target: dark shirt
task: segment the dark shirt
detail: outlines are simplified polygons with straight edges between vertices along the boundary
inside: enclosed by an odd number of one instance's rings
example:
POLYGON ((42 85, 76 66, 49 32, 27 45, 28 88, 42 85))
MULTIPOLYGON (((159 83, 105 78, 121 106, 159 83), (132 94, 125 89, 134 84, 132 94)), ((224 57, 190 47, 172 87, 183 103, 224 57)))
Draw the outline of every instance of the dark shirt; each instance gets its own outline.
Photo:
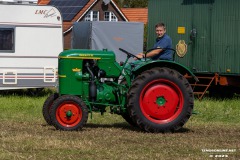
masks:
POLYGON ((171 38, 167 35, 165 34, 163 37, 159 38, 157 38, 156 42, 153 47, 154 49, 158 48, 165 49, 167 50, 164 50, 157 55, 151 58, 154 60, 160 59, 163 60, 173 60, 173 55, 172 50, 166 49, 168 48, 172 48, 172 42, 171 38))

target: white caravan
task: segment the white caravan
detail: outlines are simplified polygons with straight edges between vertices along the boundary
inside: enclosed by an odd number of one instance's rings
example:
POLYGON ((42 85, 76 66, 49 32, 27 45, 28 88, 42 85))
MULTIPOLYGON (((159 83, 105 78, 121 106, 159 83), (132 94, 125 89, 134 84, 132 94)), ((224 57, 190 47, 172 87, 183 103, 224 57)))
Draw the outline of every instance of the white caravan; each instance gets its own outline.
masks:
POLYGON ((0 90, 31 88, 41 88, 55 86, 57 82, 57 76, 58 54, 63 51, 63 43, 62 20, 59 10, 52 6, 24 5, 0 4, 0 90))

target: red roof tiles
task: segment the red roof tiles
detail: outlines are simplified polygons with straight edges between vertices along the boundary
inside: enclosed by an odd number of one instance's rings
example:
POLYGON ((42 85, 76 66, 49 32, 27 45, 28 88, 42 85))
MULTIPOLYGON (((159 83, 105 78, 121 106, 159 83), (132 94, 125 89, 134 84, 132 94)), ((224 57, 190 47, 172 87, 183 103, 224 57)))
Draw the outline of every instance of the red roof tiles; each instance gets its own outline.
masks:
POLYGON ((148 21, 148 9, 146 8, 121 8, 122 12, 123 12, 130 22, 143 22, 145 25, 148 21))

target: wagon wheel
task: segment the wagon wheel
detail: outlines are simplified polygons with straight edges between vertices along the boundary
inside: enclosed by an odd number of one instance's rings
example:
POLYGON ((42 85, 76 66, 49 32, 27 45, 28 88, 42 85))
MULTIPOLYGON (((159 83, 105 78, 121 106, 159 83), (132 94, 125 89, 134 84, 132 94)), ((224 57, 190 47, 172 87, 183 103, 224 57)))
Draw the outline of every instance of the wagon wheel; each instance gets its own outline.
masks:
POLYGON ((213 98, 222 99, 229 99, 233 98, 234 94, 234 89, 228 86, 213 86, 209 88, 209 96, 213 98))
POLYGON ((187 121, 190 117, 192 113, 194 100, 193 93, 192 89, 187 80, 180 74, 174 70, 167 68, 154 68, 144 72, 137 77, 133 82, 128 94, 128 106, 131 111, 131 116, 138 126, 143 130, 149 132, 162 132, 175 131, 181 128, 187 121))
POLYGON ((43 105, 42 112, 44 118, 47 123, 47 124, 52 125, 51 119, 50 116, 50 110, 54 101, 55 100, 57 99, 59 95, 57 93, 53 93, 55 94, 50 95, 45 101, 43 105))
POLYGON ((88 109, 86 105, 79 97, 70 95, 64 95, 55 100, 51 108, 50 114, 52 122, 56 129, 70 131, 75 130, 79 130, 87 123, 88 115, 88 109))

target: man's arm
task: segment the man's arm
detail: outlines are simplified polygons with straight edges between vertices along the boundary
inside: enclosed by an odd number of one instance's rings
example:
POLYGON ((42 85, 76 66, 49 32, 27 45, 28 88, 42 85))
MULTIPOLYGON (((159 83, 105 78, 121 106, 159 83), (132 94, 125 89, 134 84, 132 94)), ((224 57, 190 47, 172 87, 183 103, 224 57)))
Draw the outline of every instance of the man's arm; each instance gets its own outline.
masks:
POLYGON ((144 53, 140 53, 136 55, 138 58, 144 58, 145 55, 147 58, 150 57, 152 57, 159 54, 162 50, 163 49, 158 48, 160 49, 155 49, 147 53, 146 56, 144 53))
POLYGON ((162 49, 158 48, 160 49, 155 49, 151 51, 146 54, 146 57, 152 57, 158 55, 161 51, 162 53, 162 49))

